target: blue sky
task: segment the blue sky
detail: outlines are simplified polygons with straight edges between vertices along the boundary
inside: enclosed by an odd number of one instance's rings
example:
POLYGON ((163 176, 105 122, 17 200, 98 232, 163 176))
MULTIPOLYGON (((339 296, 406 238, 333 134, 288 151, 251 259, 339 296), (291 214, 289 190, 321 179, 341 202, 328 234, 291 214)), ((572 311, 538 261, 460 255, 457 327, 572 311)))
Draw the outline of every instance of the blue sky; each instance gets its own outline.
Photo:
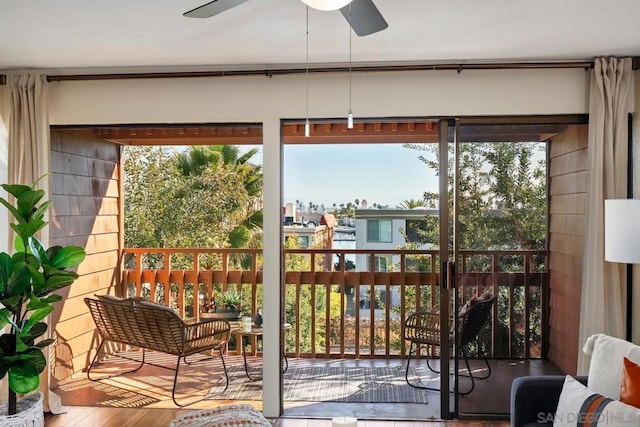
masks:
POLYGON ((406 199, 420 199, 424 191, 437 191, 437 178, 434 172, 417 159, 420 153, 426 153, 402 147, 402 144, 333 144, 329 145, 284 145, 284 201, 294 203, 298 199, 307 207, 310 201, 319 205, 324 204, 328 208, 334 204, 352 202, 356 199, 366 199, 370 207, 373 203, 394 206, 406 199))

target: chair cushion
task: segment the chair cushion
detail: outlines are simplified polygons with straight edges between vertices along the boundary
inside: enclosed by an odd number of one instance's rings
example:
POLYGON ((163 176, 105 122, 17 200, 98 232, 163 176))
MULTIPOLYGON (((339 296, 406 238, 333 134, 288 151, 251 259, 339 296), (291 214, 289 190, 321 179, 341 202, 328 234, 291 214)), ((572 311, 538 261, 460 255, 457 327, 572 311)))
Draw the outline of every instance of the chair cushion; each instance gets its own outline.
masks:
POLYGON ((583 349, 584 353, 591 356, 588 378, 588 387, 595 392, 616 400, 620 399, 620 393, 623 364, 623 358, 626 357, 635 363, 640 364, 640 346, 621 339, 602 334, 598 334, 590 336, 583 349))
POLYGON ((147 300, 137 300, 136 303, 137 306, 144 307, 152 308, 160 310, 164 310, 170 312, 174 314, 178 314, 176 310, 170 307, 163 304, 158 303, 147 300))
POLYGON ((134 305, 134 303, 135 299, 131 298, 124 299, 122 298, 107 294, 103 295, 95 295, 95 297, 99 300, 103 302, 108 302, 112 303, 130 305, 134 305))

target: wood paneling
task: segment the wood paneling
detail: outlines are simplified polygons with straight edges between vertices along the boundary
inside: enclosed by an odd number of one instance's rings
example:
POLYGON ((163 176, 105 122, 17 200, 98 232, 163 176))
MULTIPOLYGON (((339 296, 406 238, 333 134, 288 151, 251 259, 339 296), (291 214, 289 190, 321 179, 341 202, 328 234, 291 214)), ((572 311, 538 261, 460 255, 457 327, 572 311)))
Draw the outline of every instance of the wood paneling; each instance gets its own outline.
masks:
POLYGON ((53 316, 55 344, 55 359, 52 364, 53 376, 60 381, 85 368, 91 349, 96 343, 93 324, 83 301, 83 297, 113 292, 119 273, 120 218, 119 213, 119 146, 110 142, 54 129, 51 133, 51 198, 53 202, 50 225, 51 245, 77 245, 86 249, 87 257, 77 270, 81 277, 71 286, 61 291, 65 301, 57 307, 53 316))
POLYGON ((549 293, 549 359, 565 372, 569 374, 576 374, 579 347, 578 337, 584 242, 587 169, 587 125, 571 125, 562 133, 551 139, 549 149, 550 200, 549 205, 549 293))

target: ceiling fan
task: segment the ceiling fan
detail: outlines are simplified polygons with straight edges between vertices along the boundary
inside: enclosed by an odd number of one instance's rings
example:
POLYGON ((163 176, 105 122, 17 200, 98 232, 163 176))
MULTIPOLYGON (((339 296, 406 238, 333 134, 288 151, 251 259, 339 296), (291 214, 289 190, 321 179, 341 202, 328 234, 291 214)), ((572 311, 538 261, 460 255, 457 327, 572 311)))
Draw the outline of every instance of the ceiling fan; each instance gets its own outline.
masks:
MULTIPOLYGON (((313 8, 326 11, 339 9, 358 36, 364 36, 372 34, 382 30, 389 26, 372 0, 300 0, 304 3, 313 8)), ((187 17, 200 18, 207 18, 218 14, 247 2, 248 0, 213 0, 203 5, 186 12, 183 15, 187 17)))

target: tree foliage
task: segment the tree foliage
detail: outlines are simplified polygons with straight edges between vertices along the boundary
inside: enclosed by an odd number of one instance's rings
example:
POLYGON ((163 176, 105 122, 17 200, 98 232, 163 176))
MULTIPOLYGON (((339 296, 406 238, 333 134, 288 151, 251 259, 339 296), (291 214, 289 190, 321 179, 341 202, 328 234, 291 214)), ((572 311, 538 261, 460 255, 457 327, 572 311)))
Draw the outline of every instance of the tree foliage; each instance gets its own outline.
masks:
MULTIPOLYGON (((458 243, 461 249, 544 249, 546 240, 546 168, 543 159, 534 163, 536 156, 545 147, 540 143, 511 142, 487 143, 459 143, 459 175, 457 181, 459 225, 458 243)), ((437 173, 439 165, 437 147, 432 144, 404 144, 408 148, 415 149, 422 153, 418 158, 428 167, 437 173)), ((427 226, 420 226, 420 243, 430 243, 438 247, 439 239, 439 219, 435 217, 426 217, 427 226)), ((436 207, 438 202, 438 193, 424 192, 425 206, 436 207)), ((453 172, 448 175, 449 187, 449 212, 453 218, 453 172)), ((453 155, 449 155, 449 170, 454 171, 453 155)), ((451 220, 449 226, 454 227, 451 220)))
POLYGON ((235 146, 194 146, 181 153, 158 147, 127 147, 124 153, 125 245, 129 247, 193 247, 232 248, 261 247, 262 213, 262 167, 249 162, 258 150, 250 150, 243 154, 235 146))

